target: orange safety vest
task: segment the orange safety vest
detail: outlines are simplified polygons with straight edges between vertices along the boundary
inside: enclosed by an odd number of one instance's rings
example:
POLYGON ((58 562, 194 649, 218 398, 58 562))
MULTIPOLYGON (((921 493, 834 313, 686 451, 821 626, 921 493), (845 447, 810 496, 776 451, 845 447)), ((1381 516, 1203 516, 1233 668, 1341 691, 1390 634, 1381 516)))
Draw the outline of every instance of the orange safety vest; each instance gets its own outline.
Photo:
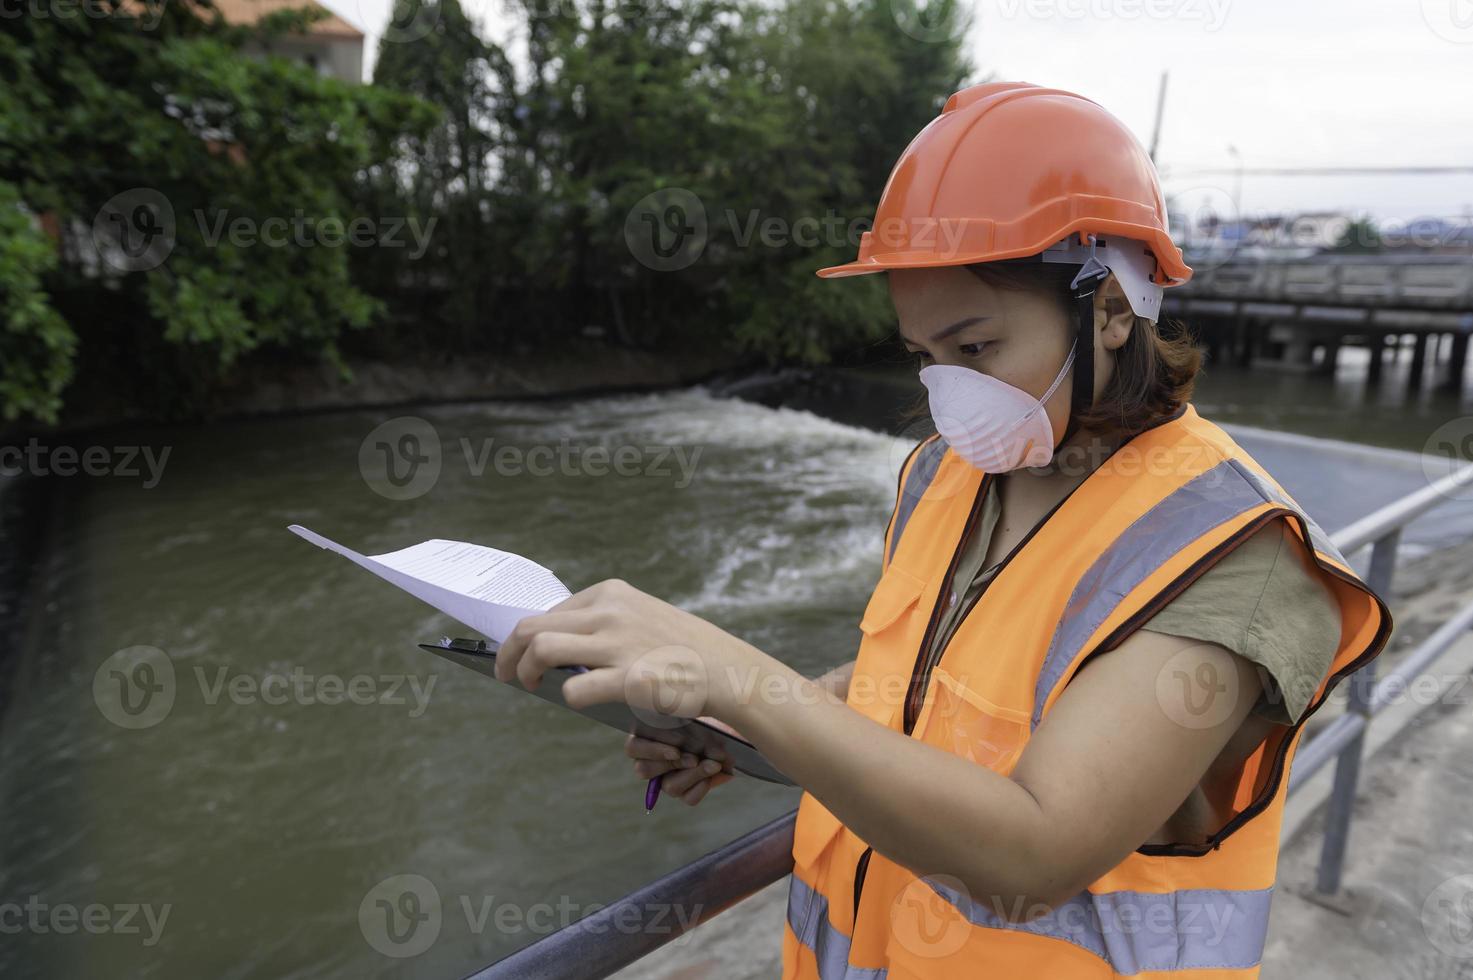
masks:
POLYGON ((1391 630, 1391 615, 1316 524, 1229 435, 1185 404, 1174 416, 1126 441, 1026 536, 978 597, 938 656, 922 661, 945 594, 954 602, 966 584, 950 582, 962 544, 978 524, 988 476, 964 462, 935 435, 914 449, 902 469, 896 506, 886 535, 883 572, 860 621, 863 637, 848 694, 848 704, 881 724, 1008 774, 1066 684, 1091 654, 1111 650, 1212 565, 1267 522, 1284 517, 1340 605, 1342 637, 1332 665, 1298 724, 1275 729, 1240 768, 1232 817, 1204 846, 1145 844, 1075 897, 1028 921, 966 894, 959 881, 943 875, 918 876, 867 845, 812 796, 804 793, 798 810, 784 939, 784 978, 1092 978, 1158 976, 1207 980, 1257 977, 1267 928, 1289 767, 1303 724, 1339 681, 1379 654, 1391 630))

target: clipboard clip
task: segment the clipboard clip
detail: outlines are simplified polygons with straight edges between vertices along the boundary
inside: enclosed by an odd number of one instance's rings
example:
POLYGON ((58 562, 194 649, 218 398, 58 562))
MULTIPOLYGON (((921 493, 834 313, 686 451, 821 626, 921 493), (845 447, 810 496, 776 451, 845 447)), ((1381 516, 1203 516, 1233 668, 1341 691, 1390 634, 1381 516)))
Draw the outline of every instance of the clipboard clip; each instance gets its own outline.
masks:
POLYGON ((494 655, 499 648, 499 644, 492 645, 481 639, 452 638, 448 636, 442 636, 436 644, 441 648, 455 651, 460 653, 484 656, 494 655))

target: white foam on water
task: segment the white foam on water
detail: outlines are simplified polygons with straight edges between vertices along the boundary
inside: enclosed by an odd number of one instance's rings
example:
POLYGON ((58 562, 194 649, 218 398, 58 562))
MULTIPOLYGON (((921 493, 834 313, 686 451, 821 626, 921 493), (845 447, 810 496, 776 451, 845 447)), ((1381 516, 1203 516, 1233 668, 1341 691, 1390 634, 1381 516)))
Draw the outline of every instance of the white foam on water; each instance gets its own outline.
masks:
POLYGON ((599 444, 671 447, 700 452, 695 489, 709 518, 703 526, 686 529, 684 548, 706 556, 687 590, 668 599, 701 616, 734 611, 801 609, 826 596, 845 594, 878 576, 884 530, 894 499, 899 465, 915 439, 893 437, 795 409, 772 408, 695 389, 669 393, 612 396, 567 403, 522 403, 509 411, 503 406, 486 406, 503 438, 537 443, 565 437, 580 445, 599 444))

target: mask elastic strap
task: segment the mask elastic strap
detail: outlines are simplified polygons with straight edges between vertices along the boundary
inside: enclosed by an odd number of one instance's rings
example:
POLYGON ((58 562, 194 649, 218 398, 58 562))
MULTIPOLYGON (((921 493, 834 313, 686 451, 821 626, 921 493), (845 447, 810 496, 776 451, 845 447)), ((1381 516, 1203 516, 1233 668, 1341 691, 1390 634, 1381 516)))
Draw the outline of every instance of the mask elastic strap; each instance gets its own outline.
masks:
POLYGON ((1069 285, 1076 305, 1077 331, 1075 345, 1075 358, 1070 417, 1056 450, 1079 430, 1079 414, 1092 407, 1094 401, 1093 384, 1095 371, 1094 318, 1094 297, 1097 286, 1109 275, 1109 269, 1097 258, 1095 236, 1091 234, 1088 238, 1090 253, 1086 261, 1069 285))

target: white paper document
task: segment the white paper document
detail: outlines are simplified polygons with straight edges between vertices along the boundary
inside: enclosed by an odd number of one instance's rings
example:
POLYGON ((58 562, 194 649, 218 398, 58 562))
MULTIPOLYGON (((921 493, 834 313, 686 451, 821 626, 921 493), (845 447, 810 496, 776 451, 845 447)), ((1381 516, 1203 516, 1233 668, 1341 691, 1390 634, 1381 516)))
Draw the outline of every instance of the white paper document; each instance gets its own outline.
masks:
POLYGON ((435 538, 388 554, 365 556, 297 524, 287 529, 310 542, 338 554, 499 643, 505 639, 520 618, 547 610, 572 594, 551 571, 521 556, 480 545, 435 538))

